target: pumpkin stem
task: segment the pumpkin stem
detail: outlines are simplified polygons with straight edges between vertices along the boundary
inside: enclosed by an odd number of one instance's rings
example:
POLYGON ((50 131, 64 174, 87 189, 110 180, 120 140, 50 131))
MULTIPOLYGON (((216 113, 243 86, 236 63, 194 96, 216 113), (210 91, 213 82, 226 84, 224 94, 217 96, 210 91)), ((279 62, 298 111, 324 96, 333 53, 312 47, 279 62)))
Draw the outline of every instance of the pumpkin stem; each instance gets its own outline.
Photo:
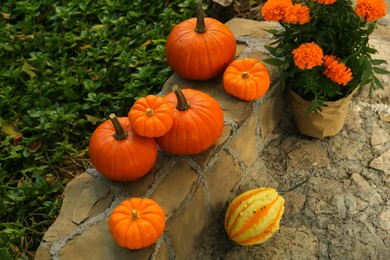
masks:
POLYGON ((152 117, 155 113, 154 110, 148 107, 147 109, 146 107, 146 114, 148 117, 152 117))
POLYGON ((241 76, 244 80, 245 79, 249 77, 249 73, 247 72, 242 72, 241 76))
POLYGON ((131 219, 134 221, 139 219, 139 212, 135 209, 133 209, 131 213, 132 215, 131 214, 131 219))
POLYGON ((177 103, 176 108, 181 111, 185 111, 185 110, 189 109, 190 105, 188 101, 186 99, 183 93, 180 88, 176 85, 175 84, 172 88, 175 94, 177 99, 177 103))
POLYGON ((123 127, 119 121, 115 114, 110 114, 110 116, 109 117, 115 129, 115 134, 113 135, 116 140, 122 140, 127 138, 127 133, 123 128, 123 127))
POLYGON ((204 12, 202 6, 202 4, 200 0, 197 0, 196 3, 196 16, 197 20, 196 21, 196 25, 195 32, 198 33, 204 33, 206 32, 206 28, 204 16, 204 12))

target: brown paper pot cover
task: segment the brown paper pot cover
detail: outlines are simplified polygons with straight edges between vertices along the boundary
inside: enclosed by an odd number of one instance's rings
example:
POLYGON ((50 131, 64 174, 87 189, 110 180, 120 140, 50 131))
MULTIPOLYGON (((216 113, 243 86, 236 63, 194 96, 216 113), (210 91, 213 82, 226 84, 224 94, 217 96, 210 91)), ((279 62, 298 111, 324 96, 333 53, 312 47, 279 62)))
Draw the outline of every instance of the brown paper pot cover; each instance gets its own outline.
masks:
POLYGON ((325 102, 328 107, 322 107, 322 111, 319 111, 307 114, 304 113, 310 106, 311 102, 303 99, 300 96, 290 89, 291 111, 292 111, 293 119, 299 132, 305 135, 321 139, 326 137, 333 136, 340 132, 343 127, 347 113, 348 113, 351 100, 357 89, 356 89, 347 97, 334 101, 325 102))

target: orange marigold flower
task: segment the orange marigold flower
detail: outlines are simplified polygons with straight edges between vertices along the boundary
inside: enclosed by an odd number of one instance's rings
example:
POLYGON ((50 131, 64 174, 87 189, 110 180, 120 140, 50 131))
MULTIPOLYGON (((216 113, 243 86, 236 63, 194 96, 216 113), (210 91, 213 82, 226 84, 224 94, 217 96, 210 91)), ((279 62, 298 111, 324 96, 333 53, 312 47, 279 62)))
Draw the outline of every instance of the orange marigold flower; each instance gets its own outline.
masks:
POLYGON ((371 22, 373 22, 386 15, 386 5, 384 1, 385 0, 358 0, 356 4, 356 6, 355 10, 356 14, 363 18, 363 20, 371 22))
POLYGON ((326 67, 328 67, 331 63, 336 62, 338 62, 336 56, 332 55, 324 55, 323 60, 323 65, 326 67))
POLYGON ((298 24, 302 25, 311 21, 310 13, 310 9, 308 7, 301 4, 294 4, 296 5, 288 6, 285 13, 285 21, 291 23, 295 24, 300 23, 298 24))
POLYGON ((344 85, 345 86, 348 82, 352 80, 352 74, 351 69, 346 66, 342 63, 339 63, 338 59, 335 56, 331 55, 325 55, 323 59, 323 63, 325 67, 324 74, 334 82, 335 82, 340 85, 344 85))
POLYGON ((318 2, 320 4, 326 5, 330 5, 336 2, 338 0, 313 0, 313 2, 318 2))
POLYGON ((269 0, 262 6, 261 11, 263 16, 266 21, 284 21, 285 15, 285 14, 287 7, 292 5, 292 0, 269 0))
POLYGON ((316 44, 313 42, 309 43, 306 43, 302 44, 292 52, 292 53, 294 57, 294 61, 295 65, 301 69, 312 69, 313 67, 321 65, 323 62, 323 52, 321 48, 316 44))

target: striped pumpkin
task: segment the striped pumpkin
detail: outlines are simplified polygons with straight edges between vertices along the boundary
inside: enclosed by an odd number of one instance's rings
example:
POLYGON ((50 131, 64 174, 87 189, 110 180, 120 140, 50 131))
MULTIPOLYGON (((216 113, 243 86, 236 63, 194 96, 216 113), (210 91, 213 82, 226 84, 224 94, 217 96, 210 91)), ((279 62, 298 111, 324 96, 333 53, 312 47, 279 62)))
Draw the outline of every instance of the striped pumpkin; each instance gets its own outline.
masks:
POLYGON ((258 188, 243 193, 238 196, 232 201, 227 210, 225 217, 225 229, 230 239, 235 242, 241 245, 252 245, 262 243, 268 240, 279 228, 279 224, 284 211, 284 200, 274 188, 258 188))

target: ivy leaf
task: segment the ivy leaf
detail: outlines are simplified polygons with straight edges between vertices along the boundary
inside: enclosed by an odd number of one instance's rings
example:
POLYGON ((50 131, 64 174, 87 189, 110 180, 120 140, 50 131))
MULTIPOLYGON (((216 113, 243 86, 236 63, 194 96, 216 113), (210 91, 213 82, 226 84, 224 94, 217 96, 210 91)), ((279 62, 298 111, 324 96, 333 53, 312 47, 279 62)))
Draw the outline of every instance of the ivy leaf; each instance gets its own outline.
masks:
POLYGON ((100 120, 101 122, 101 119, 93 116, 89 115, 86 114, 85 116, 87 120, 88 121, 94 125, 96 125, 100 120))
POLYGON ((35 74, 34 70, 36 71, 37 69, 29 64, 25 61, 24 62, 22 67, 22 71, 26 73, 30 76, 31 79, 34 79, 36 76, 36 72, 35 74))
POLYGON ((9 13, 1 12, 0 10, 0 13, 1 17, 5 20, 9 20, 11 16, 9 13))

